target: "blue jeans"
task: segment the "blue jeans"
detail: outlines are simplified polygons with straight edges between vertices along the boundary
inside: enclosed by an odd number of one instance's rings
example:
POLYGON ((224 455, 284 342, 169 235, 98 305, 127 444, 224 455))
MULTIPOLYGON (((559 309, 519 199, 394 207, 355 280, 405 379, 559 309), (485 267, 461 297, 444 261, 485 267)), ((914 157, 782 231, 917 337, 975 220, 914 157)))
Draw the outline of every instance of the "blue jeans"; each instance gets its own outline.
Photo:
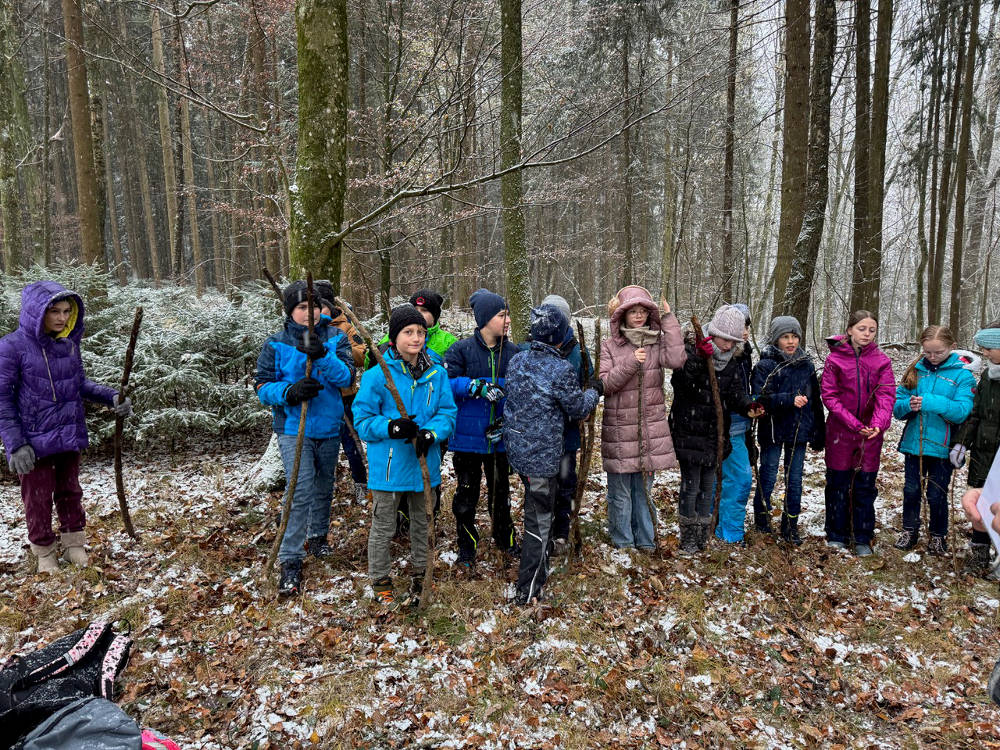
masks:
MULTIPOLYGON (((331 504, 336 469, 339 453, 339 437, 325 438, 304 438, 297 482, 287 525, 278 556, 280 562, 301 561, 305 556, 304 546, 306 539, 328 536, 331 504)), ((278 434, 278 444, 286 474, 290 485, 292 474, 297 436, 278 434)))
POLYGON ((746 507, 753 484, 753 477, 746 440, 748 424, 734 422, 730 431, 731 454, 723 461, 723 478, 716 537, 730 543, 739 542, 744 538, 746 507))
POLYGON ((352 397, 344 397, 344 404, 345 414, 340 433, 340 441, 346 458, 348 462, 352 479, 357 484, 364 485, 368 482, 365 467, 359 447, 355 441, 347 423, 349 419, 353 425, 353 415, 351 409, 352 397))
POLYGON ((783 515, 792 518, 798 518, 801 508, 803 469, 806 450, 806 444, 802 443, 794 445, 790 443, 762 446, 760 453, 759 482, 754 497, 754 512, 759 515, 769 514, 771 507, 771 497, 778 477, 779 463, 784 455, 785 481, 785 495, 783 515))
MULTIPOLYGON (((926 498, 929 508, 929 531, 932 536, 946 536, 948 531, 948 491, 953 468, 948 458, 924 456, 922 460, 923 475, 926 479, 926 498)), ((921 526, 920 514, 922 498, 921 485, 921 460, 919 456, 907 454, 904 462, 905 474, 903 494, 903 529, 910 531, 919 531, 921 526)))
POLYGON ((612 543, 617 548, 627 548, 654 549, 654 520, 650 516, 649 508, 651 504, 652 494, 653 474, 648 474, 644 477, 641 472, 619 474, 608 472, 607 476, 608 496, 608 517, 609 531, 612 543))
POLYGON ((825 493, 826 513, 825 529, 828 542, 849 543, 853 525, 853 535, 855 544, 871 545, 875 524, 875 516, 874 503, 877 496, 876 482, 877 472, 864 472, 851 470, 836 470, 827 468, 825 493))

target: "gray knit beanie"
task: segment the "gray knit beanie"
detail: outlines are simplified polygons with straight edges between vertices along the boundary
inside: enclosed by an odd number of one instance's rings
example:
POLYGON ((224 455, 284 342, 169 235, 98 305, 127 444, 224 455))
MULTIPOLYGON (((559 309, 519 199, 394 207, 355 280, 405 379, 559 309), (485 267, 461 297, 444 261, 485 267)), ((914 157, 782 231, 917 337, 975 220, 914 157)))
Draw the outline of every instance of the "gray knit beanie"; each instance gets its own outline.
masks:
POLYGON ((783 335, 789 333, 793 333, 802 339, 802 329, 797 319, 792 316, 778 316, 771 321, 768 333, 768 342, 772 345, 776 346, 779 338, 783 335))
POLYGON ((723 305, 716 310, 712 320, 707 324, 706 332, 707 336, 715 336, 735 342, 742 342, 745 328, 745 316, 738 308, 732 305, 723 305))
POLYGON ((556 307, 563 315, 565 317, 568 324, 572 324, 572 314, 569 304, 566 299, 561 296, 554 294, 550 294, 544 298, 539 306, 550 305, 556 307))

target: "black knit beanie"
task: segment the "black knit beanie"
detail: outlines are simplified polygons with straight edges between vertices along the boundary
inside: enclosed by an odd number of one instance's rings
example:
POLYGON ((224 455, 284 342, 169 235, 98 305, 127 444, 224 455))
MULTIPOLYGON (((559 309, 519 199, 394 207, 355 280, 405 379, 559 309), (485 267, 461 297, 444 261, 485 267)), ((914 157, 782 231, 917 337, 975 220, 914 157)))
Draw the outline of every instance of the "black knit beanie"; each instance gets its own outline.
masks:
POLYGON ((431 313, 435 324, 438 322, 441 312, 443 303, 443 297, 435 291, 428 289, 420 289, 411 296, 409 303, 416 307, 423 307, 431 313))
POLYGON ((402 330, 410 325, 417 324, 427 329, 426 321, 421 312, 416 307, 411 304, 404 304, 395 308, 391 311, 389 323, 389 341, 395 347, 396 338, 402 330))
MULTIPOLYGON (((307 300, 308 294, 307 282, 300 280, 289 283, 283 291, 283 299, 285 314, 290 317, 292 311, 301 303, 307 300)), ((314 292, 314 305, 318 306, 318 299, 314 292)))

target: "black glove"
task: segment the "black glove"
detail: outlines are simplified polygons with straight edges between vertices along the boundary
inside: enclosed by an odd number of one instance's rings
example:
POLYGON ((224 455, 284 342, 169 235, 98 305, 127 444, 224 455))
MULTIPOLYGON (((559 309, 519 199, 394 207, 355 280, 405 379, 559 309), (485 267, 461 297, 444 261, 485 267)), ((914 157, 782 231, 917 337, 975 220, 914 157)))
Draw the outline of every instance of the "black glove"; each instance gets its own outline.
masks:
POLYGON ((319 336, 307 334, 303 336, 305 342, 296 347, 298 351, 303 352, 310 361, 315 361, 326 356, 327 352, 323 341, 320 340, 319 336))
POLYGON ((603 397, 605 388, 603 381, 598 378, 594 378, 588 383, 588 388, 592 389, 596 391, 599 397, 603 397))
POLYGON ((388 427, 388 436, 392 439, 410 440, 417 437, 418 430, 418 426, 412 419, 406 418, 398 418, 390 421, 388 427))
POLYGON ((427 456, 430 448, 435 441, 435 436, 433 432, 427 429, 420 429, 416 435, 415 446, 415 450, 418 457, 423 456, 427 456))
POLYGON ((304 377, 291 385, 285 392, 285 400, 289 406, 294 406, 313 398, 325 387, 312 377, 304 377))

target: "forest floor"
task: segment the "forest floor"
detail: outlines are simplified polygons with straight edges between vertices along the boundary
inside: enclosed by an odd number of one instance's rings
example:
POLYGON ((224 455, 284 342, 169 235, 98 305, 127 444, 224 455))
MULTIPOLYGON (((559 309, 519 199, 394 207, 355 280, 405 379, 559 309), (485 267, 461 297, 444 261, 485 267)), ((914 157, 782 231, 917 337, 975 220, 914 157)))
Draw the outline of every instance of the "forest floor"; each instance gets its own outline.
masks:
MULTIPOLYGON (((175 738, 183 748, 400 747, 790 747, 1000 747, 1000 711, 988 701, 984 686, 1000 646, 1000 597, 997 586, 955 571, 960 560, 929 558, 920 547, 906 556, 891 547, 891 531, 898 527, 903 467, 889 436, 879 486, 877 557, 863 560, 823 545, 823 459, 810 453, 807 466, 803 547, 792 550, 754 534, 747 548, 717 543, 694 560, 677 556, 674 471, 658 477, 654 495, 660 509, 661 548, 654 554, 626 554, 608 545, 601 473, 595 467, 587 487, 583 558, 572 565, 557 556, 543 606, 522 609, 511 602, 515 572, 487 542, 476 580, 462 579, 456 572, 450 499, 455 479, 446 477, 433 602, 425 612, 388 614, 373 603, 366 573, 368 507, 349 502, 349 481, 342 478, 335 495, 331 541, 337 552, 329 562, 307 562, 303 597, 283 602, 261 576, 274 531, 280 494, 253 494, 244 489, 246 471, 264 449, 260 441, 208 446, 181 455, 127 455, 126 483, 141 541, 133 542, 121 530, 110 459, 91 455, 82 472, 93 566, 45 578, 32 574, 17 487, 0 486, 0 657, 31 650, 96 618, 110 618, 131 629, 136 644, 123 680, 122 706, 142 723, 175 738)), ((514 477, 515 518, 520 518, 520 487, 514 477)))

